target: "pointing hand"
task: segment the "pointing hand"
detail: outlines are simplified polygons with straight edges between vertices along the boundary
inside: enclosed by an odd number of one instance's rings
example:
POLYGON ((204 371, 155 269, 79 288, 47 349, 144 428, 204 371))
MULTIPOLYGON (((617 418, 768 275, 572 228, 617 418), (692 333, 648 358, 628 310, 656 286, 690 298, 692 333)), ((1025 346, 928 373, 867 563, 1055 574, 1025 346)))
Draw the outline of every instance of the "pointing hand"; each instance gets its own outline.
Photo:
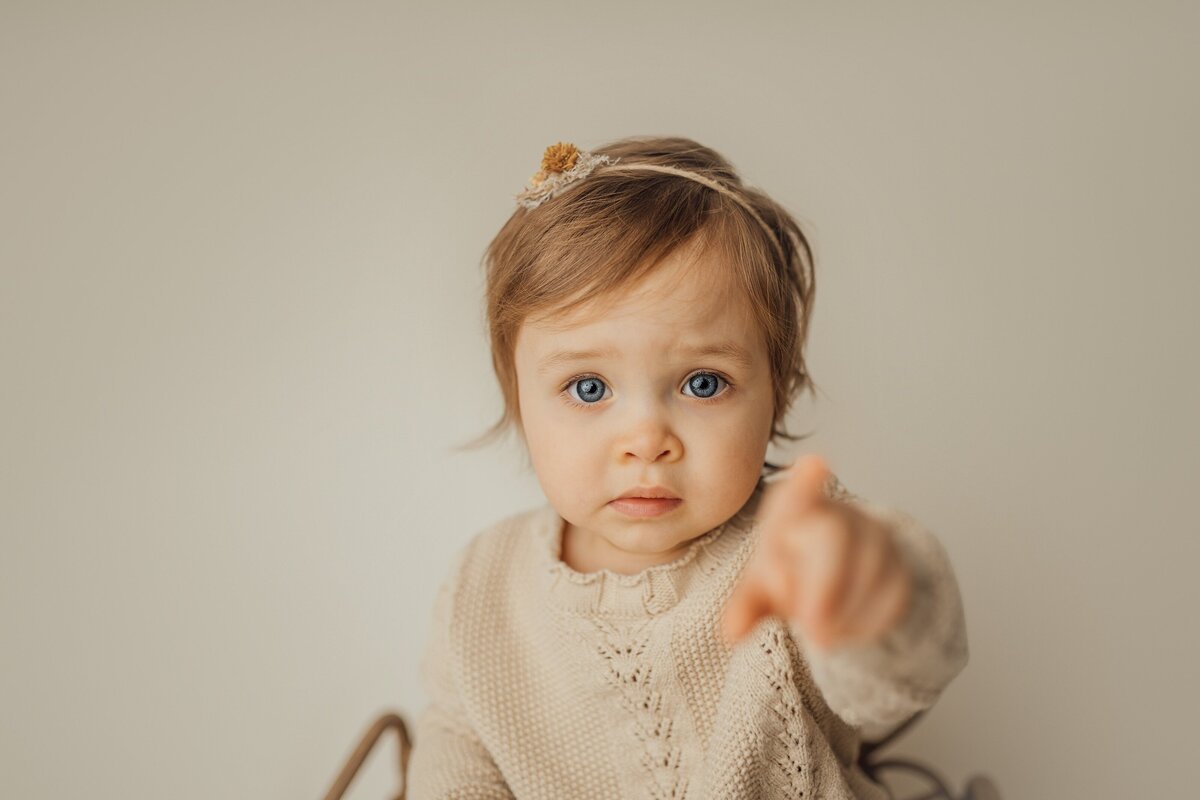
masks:
POLYGON ((781 479, 767 488, 757 514, 760 536, 757 548, 725 608, 722 624, 728 642, 738 643, 764 616, 774 615, 794 621, 823 650, 844 643, 872 643, 904 619, 912 595, 912 576, 889 527, 852 504, 826 497, 823 488, 830 472, 820 456, 806 456, 792 465, 781 479))

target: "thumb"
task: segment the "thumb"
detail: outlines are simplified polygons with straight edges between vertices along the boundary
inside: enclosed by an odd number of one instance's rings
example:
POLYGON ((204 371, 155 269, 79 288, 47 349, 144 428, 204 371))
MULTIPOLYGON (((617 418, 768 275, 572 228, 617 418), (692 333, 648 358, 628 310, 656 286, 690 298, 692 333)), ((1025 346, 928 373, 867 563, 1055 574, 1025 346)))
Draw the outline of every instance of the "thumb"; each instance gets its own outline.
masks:
POLYGON ((723 634, 728 644, 736 644, 751 630, 760 618, 769 614, 771 606, 767 592, 761 582, 751 578, 742 581, 738 584, 726 605, 722 620, 723 634))

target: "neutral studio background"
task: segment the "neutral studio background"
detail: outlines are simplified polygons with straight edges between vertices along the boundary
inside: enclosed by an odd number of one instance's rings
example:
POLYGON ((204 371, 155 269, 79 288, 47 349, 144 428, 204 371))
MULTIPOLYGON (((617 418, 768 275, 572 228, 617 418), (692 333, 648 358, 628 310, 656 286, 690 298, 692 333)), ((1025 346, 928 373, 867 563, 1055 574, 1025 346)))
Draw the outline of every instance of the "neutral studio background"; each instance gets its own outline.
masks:
MULTIPOLYGON (((1197 260, 1200 12, 1190 3, 550 3, 0 3, 0 58, 0 795, 17 798, 319 798, 369 722, 387 708, 414 718, 425 702, 417 674, 434 592, 457 549, 486 524, 543 499, 512 444, 467 454, 451 452, 500 413, 483 329, 481 254, 549 144, 563 139, 585 148, 629 134, 684 134, 715 148, 797 215, 817 248, 818 294, 809 354, 824 395, 798 406, 789 427, 815 436, 778 459, 819 451, 857 493, 910 510, 941 537, 956 567, 966 607, 972 661, 895 752, 931 763, 957 787, 978 771, 993 776, 1006 799, 1176 797, 1193 794, 1198 530, 1197 260)), ((383 797, 395 787, 390 750, 373 758, 350 797, 383 797)))

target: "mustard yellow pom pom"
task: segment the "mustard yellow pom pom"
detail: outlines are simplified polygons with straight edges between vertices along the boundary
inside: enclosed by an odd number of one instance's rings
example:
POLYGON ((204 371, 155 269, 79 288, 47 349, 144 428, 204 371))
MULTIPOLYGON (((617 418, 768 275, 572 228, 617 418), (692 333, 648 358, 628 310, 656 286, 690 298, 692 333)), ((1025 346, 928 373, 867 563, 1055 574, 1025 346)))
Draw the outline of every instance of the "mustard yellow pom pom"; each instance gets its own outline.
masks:
POLYGON ((569 143, 559 142, 546 148, 542 160, 542 173, 559 172, 564 172, 574 167, 579 157, 579 152, 575 145, 569 143))

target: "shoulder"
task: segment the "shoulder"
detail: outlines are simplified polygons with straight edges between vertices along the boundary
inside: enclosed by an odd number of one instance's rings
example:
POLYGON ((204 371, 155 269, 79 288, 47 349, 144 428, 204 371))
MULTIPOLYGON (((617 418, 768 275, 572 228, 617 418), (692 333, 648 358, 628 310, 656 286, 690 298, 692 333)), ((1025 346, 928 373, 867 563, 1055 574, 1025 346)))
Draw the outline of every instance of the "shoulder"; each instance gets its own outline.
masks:
POLYGON ((485 563, 498 558, 510 557, 523 550, 531 550, 548 539, 553 533, 558 517, 554 508, 548 502, 511 512, 476 533, 468 542, 464 549, 469 553, 463 557, 466 562, 485 563))
POLYGON ((522 566, 531 564, 541 550, 545 549, 558 519, 556 511, 547 502, 511 512, 476 532, 457 551, 445 582, 453 594, 467 587, 482 587, 488 582, 507 577, 518 578, 523 573, 522 566))
POLYGON ((510 631, 516 603, 534 586, 538 563, 537 533, 550 520, 545 507, 531 507, 512 512, 478 530, 457 550, 447 573, 440 583, 434 606, 434 624, 444 635, 453 651, 462 655, 472 648, 487 647, 510 631))

